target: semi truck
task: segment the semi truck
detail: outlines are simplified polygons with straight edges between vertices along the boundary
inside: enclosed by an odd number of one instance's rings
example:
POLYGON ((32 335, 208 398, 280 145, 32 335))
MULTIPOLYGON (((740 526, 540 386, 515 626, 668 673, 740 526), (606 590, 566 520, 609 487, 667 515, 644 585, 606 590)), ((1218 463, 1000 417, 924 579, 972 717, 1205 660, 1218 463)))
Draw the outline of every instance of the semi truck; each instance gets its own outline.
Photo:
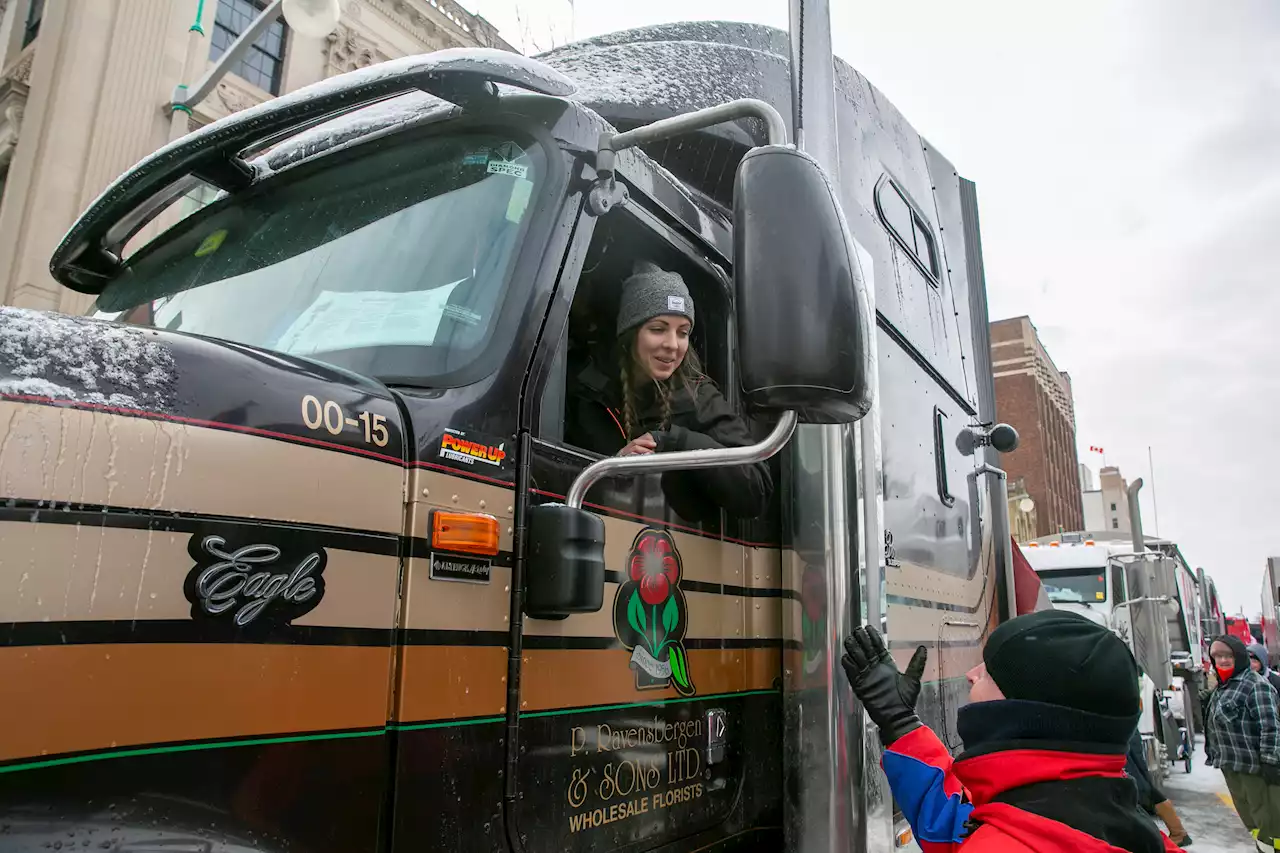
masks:
POLYGON ((1266 647, 1269 659, 1269 666, 1280 665, 1280 610, 1277 605, 1280 598, 1280 557, 1268 557, 1264 568, 1261 587, 1260 640, 1266 647))
POLYGON ((1198 568, 1197 573, 1201 596, 1201 620, 1204 627, 1202 631, 1203 657, 1207 673, 1210 665, 1209 647, 1213 638, 1226 633, 1226 619, 1214 579, 1202 568, 1198 568))
POLYGON ((140 161, 87 207, 50 259, 54 278, 97 302, 87 318, 0 308, 0 752, 0 818, 7 850, 107 841, 122 850, 316 851, 894 850, 912 843, 878 768, 879 740, 839 668, 842 638, 859 622, 880 626, 901 666, 920 643, 931 651, 919 712, 952 748, 961 746, 954 721, 988 632, 1016 610, 1001 452, 1016 445, 1016 432, 995 422, 976 188, 863 77, 831 54, 824 3, 796 0, 793 33, 734 23, 673 24, 601 36, 533 58, 481 49, 451 49, 366 68, 272 100, 195 131, 140 161), (628 457, 601 457, 565 441, 567 366, 614 323, 620 283, 641 260, 681 274, 698 306, 692 343, 754 444, 628 457), (675 486, 742 463, 767 466, 773 489, 763 512, 734 512, 675 486), (171 212, 198 189, 216 200, 182 219, 171 212))

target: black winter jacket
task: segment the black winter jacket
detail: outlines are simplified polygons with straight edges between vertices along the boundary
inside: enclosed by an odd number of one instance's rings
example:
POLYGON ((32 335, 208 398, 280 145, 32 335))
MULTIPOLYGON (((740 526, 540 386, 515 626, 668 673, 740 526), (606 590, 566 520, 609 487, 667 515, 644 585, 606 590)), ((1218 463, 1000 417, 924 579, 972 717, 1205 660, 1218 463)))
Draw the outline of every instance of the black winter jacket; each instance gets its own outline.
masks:
MULTIPOLYGON (((755 443, 744 422, 735 414, 712 380, 704 379, 695 385, 692 394, 678 381, 672 391, 670 424, 662 430, 662 406, 656 390, 651 384, 638 390, 637 420, 630 436, 625 436, 621 384, 614 369, 606 373, 594 359, 570 373, 565 438, 568 443, 607 456, 616 455, 631 439, 650 432, 658 444, 657 452, 666 452, 744 446, 755 443)), ((717 514, 720 509, 737 518, 754 518, 765 512, 773 492, 773 479, 766 463, 668 473, 663 476, 663 488, 674 509, 684 518, 703 521, 717 514)))

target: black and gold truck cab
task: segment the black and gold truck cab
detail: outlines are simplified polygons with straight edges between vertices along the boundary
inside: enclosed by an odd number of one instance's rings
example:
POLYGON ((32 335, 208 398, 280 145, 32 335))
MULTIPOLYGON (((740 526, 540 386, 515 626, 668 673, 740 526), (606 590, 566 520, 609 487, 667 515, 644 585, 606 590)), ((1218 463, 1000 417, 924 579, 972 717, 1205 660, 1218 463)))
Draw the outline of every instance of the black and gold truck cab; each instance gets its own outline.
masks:
POLYGON ((797 826, 844 790, 890 826, 882 785, 857 776, 874 760, 860 714, 829 726, 832 702, 849 703, 832 650, 836 632, 867 609, 889 625, 894 649, 934 646, 922 712, 946 732, 963 674, 999 609, 990 499, 975 456, 955 440, 981 418, 985 327, 972 190, 856 72, 839 62, 840 180, 787 143, 791 88, 774 30, 692 25, 631 32, 561 49, 539 60, 484 50, 445 51, 359 71, 236 114, 185 137, 139 163, 91 204, 56 251, 50 269, 63 285, 97 297, 90 317, 0 310, 0 849, 303 851, 816 850, 797 826), (573 446, 566 431, 585 366, 614 343, 620 284, 641 259, 681 275, 698 309, 691 345, 753 445, 653 455, 649 469, 573 446), (744 516, 695 488, 708 467, 767 465, 768 506, 744 516), (853 738, 842 757, 815 737, 853 738))

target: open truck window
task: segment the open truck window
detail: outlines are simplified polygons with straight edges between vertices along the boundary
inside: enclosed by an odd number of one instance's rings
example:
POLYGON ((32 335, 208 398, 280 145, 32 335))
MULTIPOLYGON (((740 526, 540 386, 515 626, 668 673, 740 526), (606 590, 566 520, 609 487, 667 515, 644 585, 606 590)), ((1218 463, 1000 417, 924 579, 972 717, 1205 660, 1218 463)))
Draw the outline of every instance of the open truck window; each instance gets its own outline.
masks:
POLYGON ((451 376, 472 365, 489 347, 508 290, 514 262, 547 161, 541 146, 490 133, 458 133, 423 139, 343 163, 265 182, 282 185, 210 205, 131 257, 125 271, 107 286, 97 302, 97 316, 223 339, 317 360, 384 380, 447 385, 451 376))
POLYGON ((557 361, 542 400, 541 439, 564 443, 567 417, 571 416, 571 406, 564 393, 572 378, 592 364, 608 368, 611 376, 617 375, 617 319, 623 283, 632 274, 637 261, 650 261, 681 275, 690 290, 698 315, 689 343, 705 373, 733 405, 734 397, 729 328, 730 304, 723 284, 689 253, 693 250, 685 243, 683 251, 675 247, 675 237, 647 226, 625 209, 598 221, 574 293, 566 337, 560 344, 557 361))

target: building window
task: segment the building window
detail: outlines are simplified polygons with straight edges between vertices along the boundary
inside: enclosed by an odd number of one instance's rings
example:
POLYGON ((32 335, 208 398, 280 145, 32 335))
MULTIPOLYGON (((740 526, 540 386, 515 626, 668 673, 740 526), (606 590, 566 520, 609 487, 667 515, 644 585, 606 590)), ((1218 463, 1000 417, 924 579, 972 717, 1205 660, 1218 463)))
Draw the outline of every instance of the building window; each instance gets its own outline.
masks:
POLYGON ((1117 509, 1117 504, 1113 502, 1110 504, 1110 508, 1114 513, 1117 509))
POLYGON ((25 47, 31 43, 35 39, 38 34, 42 17, 44 4, 44 0, 31 0, 28 7, 27 15, 23 35, 22 46, 25 47))
POLYGON ((908 202, 905 195, 891 179, 884 177, 876 189, 875 199, 882 221, 928 276, 935 285, 939 275, 936 246, 931 229, 925 219, 908 202))
MULTIPOLYGON (((285 24, 283 18, 277 18, 229 71, 273 95, 280 94, 285 45, 285 24)), ((218 0, 214 28, 211 40, 210 59, 215 61, 223 54, 264 8, 264 4, 255 0, 218 0)))
POLYGON ((1113 518, 1112 521, 1112 529, 1118 529, 1119 525, 1118 523, 1118 519, 1113 518))

